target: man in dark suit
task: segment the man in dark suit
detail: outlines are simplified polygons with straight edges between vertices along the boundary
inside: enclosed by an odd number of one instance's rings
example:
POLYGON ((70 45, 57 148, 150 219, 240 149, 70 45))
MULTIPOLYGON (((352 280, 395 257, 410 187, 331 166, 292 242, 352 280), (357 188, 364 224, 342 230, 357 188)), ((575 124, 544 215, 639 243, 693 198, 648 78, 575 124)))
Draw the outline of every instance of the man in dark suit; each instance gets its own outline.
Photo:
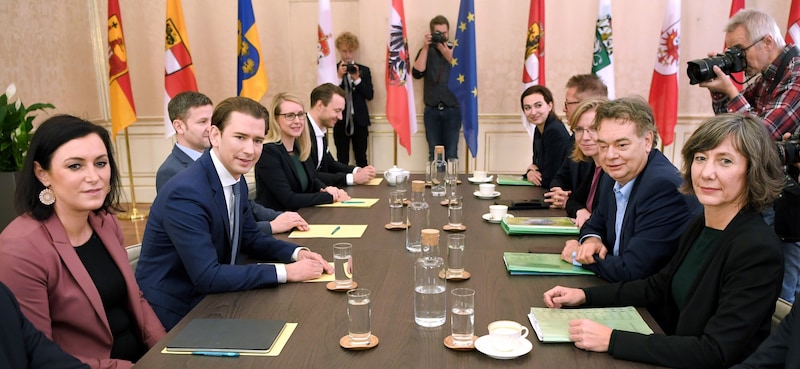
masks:
POLYGON ((598 189, 601 197, 600 204, 582 228, 579 241, 569 240, 561 254, 564 260, 581 264, 586 269, 609 281, 627 281, 641 279, 657 272, 667 263, 676 251, 679 237, 690 220, 701 208, 695 197, 685 196, 678 191, 682 180, 677 170, 661 152, 656 149, 657 134, 652 111, 646 101, 640 97, 629 97, 603 103, 596 110, 594 127, 597 131, 600 163, 608 177, 602 177, 598 189))
MULTIPOLYGON (((177 95, 168 103, 168 112, 176 133, 176 142, 171 153, 165 160, 159 168, 156 175, 156 192, 160 190, 168 180, 194 163, 210 145, 208 137, 213 109, 211 100, 202 93, 188 91, 177 95)), ((308 224, 297 212, 280 212, 260 205, 251 201, 252 212, 260 230, 268 235, 286 232, 296 228, 303 230, 308 230, 308 224)))
POLYGON ((312 90, 310 103, 311 107, 307 115, 308 128, 311 139, 311 154, 309 158, 316 168, 318 178, 327 185, 340 187, 357 184, 365 184, 375 177, 375 170, 373 166, 359 167, 346 165, 335 160, 329 151, 326 136, 327 129, 335 126, 337 122, 342 119, 342 113, 345 107, 345 92, 339 87, 330 83, 325 83, 312 90))
POLYGON ((338 68, 338 76, 341 81, 339 85, 345 92, 345 108, 342 119, 337 122, 333 130, 334 141, 337 151, 337 160, 343 164, 349 164, 350 144, 351 140, 356 165, 360 167, 368 166, 367 151, 370 121, 367 101, 372 100, 374 93, 370 69, 366 66, 355 62, 355 54, 359 48, 359 40, 353 33, 345 32, 336 37, 335 44, 341 58, 338 68))
POLYGON ((779 325, 744 362, 731 368, 732 369, 739 369, 800 368, 800 309, 793 305, 788 315, 783 319, 779 325))
POLYGON ((240 178, 250 171, 261 155, 266 128, 266 110, 258 103, 248 98, 234 97, 223 101, 215 108, 209 133, 211 149, 204 152, 194 165, 179 173, 162 188, 152 206, 143 238, 141 254, 136 273, 137 280, 142 291, 165 327, 169 330, 207 294, 244 290, 274 286, 280 283, 301 281, 318 277, 323 273, 333 273, 332 268, 322 256, 291 243, 275 239, 260 232, 255 223, 246 196, 248 183, 240 178), (256 259, 283 262, 288 264, 242 264, 243 254, 256 259))

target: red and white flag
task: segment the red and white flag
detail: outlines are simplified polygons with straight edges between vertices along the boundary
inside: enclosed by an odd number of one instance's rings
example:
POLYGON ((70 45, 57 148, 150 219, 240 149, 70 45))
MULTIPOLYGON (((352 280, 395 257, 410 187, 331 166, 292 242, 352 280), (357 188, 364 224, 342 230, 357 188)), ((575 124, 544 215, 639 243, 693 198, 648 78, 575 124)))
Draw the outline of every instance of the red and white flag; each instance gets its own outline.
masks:
POLYGON ((787 31, 785 39, 787 44, 797 44, 797 41, 800 41, 800 0, 792 0, 790 9, 789 14, 788 22, 787 31))
MULTIPOLYGON (((732 0, 730 12, 730 17, 732 17, 740 10, 744 8, 745 4, 745 0, 732 0)), ((737 72, 731 74, 733 84, 741 91, 744 86, 736 81, 740 82, 744 81, 744 72, 737 72)), ((728 49, 728 45, 724 44, 724 49, 728 49)), ((791 23, 791 16, 790 21, 791 23)))
POLYGON ((339 80, 337 72, 335 52, 333 42, 333 35, 331 11, 331 7, 330 0, 319 0, 318 40, 318 58, 317 85, 328 83, 339 84, 339 80))
POLYGON ((165 58, 165 137, 169 137, 176 133, 168 114, 167 107, 170 100, 179 93, 187 91, 198 91, 193 64, 190 52, 186 29, 180 0, 167 0, 166 23, 165 58))
POLYGON ((677 122, 678 92, 679 43, 681 4, 680 0, 668 0, 652 79, 649 97, 649 103, 653 111, 656 125, 664 147, 673 143, 675 126, 677 122))
MULTIPOLYGON (((522 91, 533 85, 545 85, 544 22, 545 13, 544 0, 530 0, 528 27, 526 35, 525 54, 522 77, 522 91)), ((535 132, 535 126, 529 124, 523 113, 522 121, 532 140, 535 132)))
POLYGON ((387 51, 386 75, 385 80, 387 93, 386 110, 387 118, 398 136, 400 145, 406 148, 409 155, 411 154, 411 135, 417 132, 417 125, 414 92, 412 84, 410 56, 404 12, 403 0, 389 0, 390 6, 387 51))

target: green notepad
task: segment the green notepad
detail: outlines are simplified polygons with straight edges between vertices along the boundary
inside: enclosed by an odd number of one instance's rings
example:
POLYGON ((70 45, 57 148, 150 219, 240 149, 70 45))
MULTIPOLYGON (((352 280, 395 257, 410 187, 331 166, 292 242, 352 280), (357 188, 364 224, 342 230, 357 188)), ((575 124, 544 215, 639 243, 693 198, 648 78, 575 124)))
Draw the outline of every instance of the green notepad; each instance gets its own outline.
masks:
POLYGON ((510 235, 525 234, 549 234, 572 235, 576 235, 580 233, 579 228, 574 224, 572 220, 567 217, 506 217, 501 221, 501 226, 506 233, 510 235))
POLYGON ((576 319, 588 319, 607 326, 613 329, 645 334, 653 334, 652 330, 634 307, 629 307, 570 309, 531 308, 528 316, 537 337, 541 342, 570 342, 568 329, 570 321, 576 319))
POLYGON ((581 267, 573 265, 562 260, 559 254, 526 253, 504 252, 503 258, 506 268, 511 275, 594 275, 594 273, 581 267))
POLYGON ((211 352, 258 353, 268 353, 286 325, 286 321, 269 320, 224 319, 193 319, 166 345, 167 350, 174 352, 194 352, 198 351, 211 352))
POLYGON ((536 186, 533 183, 525 179, 524 176, 518 175, 498 174, 497 179, 497 184, 500 185, 528 186, 536 186))

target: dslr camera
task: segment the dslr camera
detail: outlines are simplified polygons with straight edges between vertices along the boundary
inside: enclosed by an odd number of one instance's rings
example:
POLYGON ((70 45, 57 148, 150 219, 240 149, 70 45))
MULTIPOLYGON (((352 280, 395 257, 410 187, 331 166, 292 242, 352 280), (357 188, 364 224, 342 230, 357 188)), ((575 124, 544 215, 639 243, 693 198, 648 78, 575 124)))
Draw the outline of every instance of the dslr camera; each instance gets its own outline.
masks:
POLYGON ((800 163, 800 134, 793 134, 788 140, 784 141, 780 141, 776 142, 777 149, 781 162, 785 165, 789 165, 795 163, 800 163))
POLYGON ((444 43, 447 41, 446 37, 444 33, 438 31, 434 31, 431 36, 431 39, 432 43, 444 43))
POLYGON ((352 62, 346 64, 346 72, 349 73, 353 73, 357 72, 357 68, 354 62, 352 62))
POLYGON ((728 49, 722 54, 718 54, 713 57, 693 60, 688 62, 687 73, 690 79, 690 84, 693 85, 713 79, 716 75, 713 70, 713 66, 718 66, 725 74, 729 75, 732 73, 743 71, 746 64, 744 53, 739 47, 733 47, 728 49))

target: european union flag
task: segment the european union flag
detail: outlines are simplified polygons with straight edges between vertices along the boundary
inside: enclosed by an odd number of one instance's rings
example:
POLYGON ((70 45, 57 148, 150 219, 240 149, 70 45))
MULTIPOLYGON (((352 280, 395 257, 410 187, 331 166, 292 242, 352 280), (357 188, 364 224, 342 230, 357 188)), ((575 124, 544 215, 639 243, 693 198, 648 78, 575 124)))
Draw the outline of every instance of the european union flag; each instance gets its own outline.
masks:
POLYGON ((467 145, 473 157, 477 155, 478 115, 478 89, 476 59, 475 19, 474 0, 461 0, 460 7, 454 43, 453 56, 450 75, 449 87, 458 100, 461 110, 464 134, 467 145))
POLYGON ((266 92, 268 87, 268 82, 260 50, 260 45, 251 0, 238 0, 238 45, 237 82, 237 92, 239 96, 248 97, 258 102, 266 92))

